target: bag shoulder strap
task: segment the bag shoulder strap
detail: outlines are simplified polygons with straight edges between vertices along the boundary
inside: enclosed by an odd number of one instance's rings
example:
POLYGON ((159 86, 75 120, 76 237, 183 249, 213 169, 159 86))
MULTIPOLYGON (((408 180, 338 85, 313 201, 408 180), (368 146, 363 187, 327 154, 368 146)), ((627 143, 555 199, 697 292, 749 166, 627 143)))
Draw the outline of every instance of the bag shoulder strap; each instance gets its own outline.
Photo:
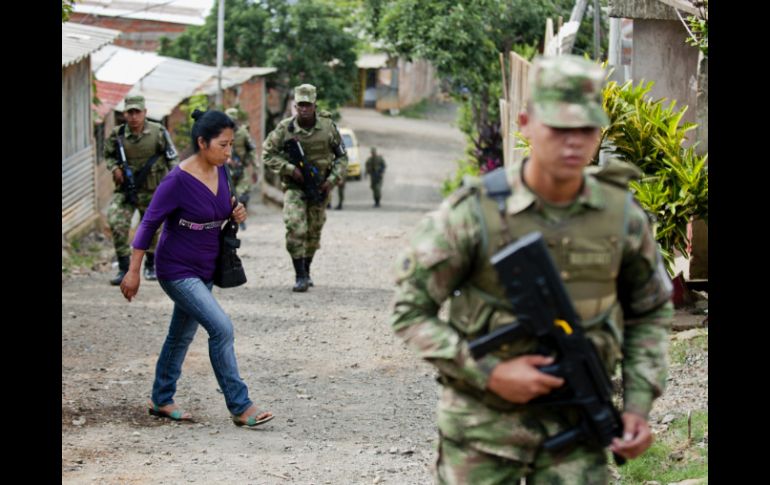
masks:
MULTIPOLYGON (((236 198, 236 204, 237 202, 237 194, 233 185, 233 183, 231 175, 230 170, 227 164, 223 165, 226 174, 230 196, 236 198)), ((235 207, 235 205, 232 206, 235 207)))

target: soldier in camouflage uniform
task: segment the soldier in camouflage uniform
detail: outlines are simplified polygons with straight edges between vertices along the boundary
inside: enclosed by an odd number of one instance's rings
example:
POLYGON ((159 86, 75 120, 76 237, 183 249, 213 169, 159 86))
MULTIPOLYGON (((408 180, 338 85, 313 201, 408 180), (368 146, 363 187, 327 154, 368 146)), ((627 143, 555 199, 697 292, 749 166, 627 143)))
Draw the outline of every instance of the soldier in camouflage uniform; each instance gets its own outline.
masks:
POLYGON ((304 292, 313 284, 310 274, 310 267, 315 253, 320 247, 321 231, 326 219, 326 209, 330 196, 330 190, 341 180, 347 169, 347 157, 341 136, 329 113, 324 111, 316 112, 316 88, 308 83, 295 87, 294 98, 297 115, 283 120, 268 136, 264 143, 262 156, 265 166, 280 175, 284 192, 283 217, 286 229, 286 247, 291 257, 295 271, 295 284, 292 291, 304 292), (306 201, 303 189, 304 179, 300 168, 289 162, 284 147, 285 142, 293 137, 299 141, 308 163, 317 168, 323 182, 320 188, 326 199, 321 204, 312 204, 306 201))
POLYGON ((667 336, 673 314, 671 284, 645 214, 624 185, 610 183, 612 171, 587 166, 599 147, 601 127, 609 123, 600 98, 605 73, 596 65, 575 55, 536 59, 531 69, 529 109, 519 115, 520 128, 531 144, 531 155, 520 163, 486 174, 484 180, 470 179, 421 222, 403 254, 397 260, 397 290, 391 322, 396 333, 439 370, 442 389, 438 411, 439 445, 435 472, 438 483, 479 485, 531 483, 566 484, 607 484, 608 476, 606 450, 585 444, 573 444, 556 455, 542 450, 543 440, 576 425, 578 418, 573 406, 545 407, 526 403, 562 385, 565 380, 537 369, 553 362, 553 357, 536 354, 536 339, 523 338, 476 361, 469 353, 468 342, 516 320, 489 257, 511 242, 535 230, 542 233, 584 327, 610 375, 621 360, 623 372, 623 439, 615 438, 609 449, 626 458, 635 458, 648 448, 653 440, 647 419, 653 400, 662 393, 667 377, 667 336), (511 189, 496 201, 486 189, 493 174, 511 189), (448 322, 438 318, 439 307, 450 298, 448 322))
MULTIPOLYGON (((232 177, 236 192, 240 201, 247 207, 253 183, 257 182, 258 167, 256 160, 256 146, 250 134, 248 124, 239 122, 239 112, 237 108, 229 108, 224 112, 238 125, 235 134, 231 159, 227 162, 230 166, 232 177)), ((246 228, 244 221, 240 226, 242 230, 246 228)))
MULTIPOLYGON (((154 192, 161 180, 178 161, 176 150, 166 130, 161 124, 147 120, 144 96, 135 95, 126 98, 124 113, 126 123, 116 127, 112 131, 105 145, 104 154, 107 169, 111 171, 116 187, 107 214, 118 261, 119 270, 115 278, 109 281, 111 285, 119 285, 128 269, 131 251, 128 240, 131 221, 135 209, 139 210, 140 218, 144 215, 154 192), (119 136, 122 140, 126 159, 136 185, 136 206, 132 204, 124 187, 126 173, 122 167, 118 141, 119 136)), ((156 280, 154 265, 154 252, 160 231, 156 234, 145 260, 144 277, 149 280, 156 280)))
POLYGON ((371 147, 371 156, 365 161, 365 174, 370 176, 370 185, 375 202, 374 207, 380 207, 381 192, 384 173, 386 166, 384 159, 378 155, 375 147, 371 147))

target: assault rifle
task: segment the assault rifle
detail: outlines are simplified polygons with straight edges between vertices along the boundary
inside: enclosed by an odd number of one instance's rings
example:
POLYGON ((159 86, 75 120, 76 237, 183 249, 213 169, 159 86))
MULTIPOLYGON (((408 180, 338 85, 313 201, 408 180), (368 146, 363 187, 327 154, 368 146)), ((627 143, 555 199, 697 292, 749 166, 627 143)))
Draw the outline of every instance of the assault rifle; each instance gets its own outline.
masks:
MULTIPOLYGON (((579 319, 540 233, 534 232, 519 239, 492 256, 490 260, 495 269, 516 317, 515 321, 469 343, 471 354, 477 359, 524 336, 535 336, 540 344, 539 352, 555 356, 554 364, 540 367, 540 371, 566 379, 563 387, 531 401, 532 405, 560 406, 569 405, 578 408, 581 416, 578 425, 545 440, 543 447, 549 451, 558 451, 575 442, 580 441, 606 447, 610 445, 614 437, 622 437, 623 425, 619 412, 612 403, 612 387, 595 347, 585 335, 579 319)), ((615 455, 616 464, 622 465, 625 461, 621 456, 615 455)))
POLYGON ((300 168, 304 181, 303 191, 305 200, 311 204, 324 204, 326 200, 326 196, 320 188, 323 182, 322 176, 319 172, 318 168, 308 162, 298 140, 294 138, 291 138, 284 143, 284 149, 288 155, 288 161, 294 165, 300 168))

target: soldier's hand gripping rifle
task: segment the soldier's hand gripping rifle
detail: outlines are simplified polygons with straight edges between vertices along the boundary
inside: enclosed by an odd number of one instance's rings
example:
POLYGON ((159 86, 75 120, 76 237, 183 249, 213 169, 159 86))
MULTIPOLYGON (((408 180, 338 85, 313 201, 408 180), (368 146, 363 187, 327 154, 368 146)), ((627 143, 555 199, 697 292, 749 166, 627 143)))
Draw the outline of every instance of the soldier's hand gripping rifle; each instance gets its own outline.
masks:
POLYGON ((116 137, 118 148, 118 155, 117 160, 119 168, 122 170, 124 180, 121 186, 122 191, 124 192, 127 200, 133 206, 137 206, 138 202, 137 191, 133 172, 128 164, 122 139, 122 134, 118 134, 116 137))
POLYGON ((300 168, 304 180, 303 185, 304 198, 308 203, 315 204, 325 204, 326 196, 320 188, 323 182, 321 175, 316 167, 308 162, 300 144, 296 138, 291 138, 285 142, 284 148, 288 156, 288 161, 294 165, 300 168))
MULTIPOLYGON (((555 364, 539 368, 541 371, 565 379, 564 388, 530 401, 530 403, 554 406, 571 405, 580 410, 580 421, 578 425, 545 440, 543 447, 549 451, 557 451, 572 443, 580 441, 608 447, 614 438, 623 436, 623 424, 619 413, 612 403, 612 386, 593 344, 585 335, 578 317, 540 233, 534 231, 493 255, 490 260, 497 272, 517 320, 469 343, 470 351, 476 359, 526 335, 536 337, 544 353, 555 354, 555 364)), ((616 453, 615 462, 621 465, 626 461, 616 453)))

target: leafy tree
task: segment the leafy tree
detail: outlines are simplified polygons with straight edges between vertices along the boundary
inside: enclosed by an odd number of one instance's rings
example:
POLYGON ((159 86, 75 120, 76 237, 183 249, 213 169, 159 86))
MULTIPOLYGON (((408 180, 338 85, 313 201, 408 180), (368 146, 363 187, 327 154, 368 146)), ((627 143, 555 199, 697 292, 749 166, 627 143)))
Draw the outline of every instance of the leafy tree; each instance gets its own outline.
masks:
MULTIPOLYGON (((230 66, 274 66, 278 71, 268 79, 268 86, 278 88, 284 93, 281 112, 268 114, 267 129, 272 129, 285 111, 293 87, 302 83, 312 83, 318 88, 319 106, 334 110, 351 97, 356 73, 356 37, 344 29, 351 22, 338 11, 331 0, 300 0, 293 4, 280 0, 265 0, 253 2, 245 0, 226 0, 225 15, 224 64, 230 66)), ((173 41, 166 38, 161 40, 160 54, 212 65, 216 64, 217 8, 213 8, 203 26, 190 28, 173 41)), ((342 3, 349 9, 356 9, 355 1, 347 1, 342 3)))
POLYGON ((687 17, 685 26, 688 31, 689 36, 686 40, 687 44, 699 48, 705 57, 708 57, 708 0, 701 1, 691 0, 691 4, 698 9, 698 15, 692 15, 687 17))
POLYGON ((484 168, 502 164, 502 138, 500 132, 499 99, 502 95, 499 53, 515 51, 528 58, 532 57, 543 36, 546 20, 561 15, 568 19, 573 4, 572 0, 435 0, 428 2, 417 0, 367 0, 366 9, 371 19, 370 24, 377 37, 383 40, 392 52, 410 59, 421 58, 428 60, 435 66, 440 76, 449 82, 452 97, 464 104, 471 122, 462 124, 469 139, 469 154, 484 168))
POLYGON ((74 6, 75 0, 62 0, 62 23, 69 21, 74 6))

